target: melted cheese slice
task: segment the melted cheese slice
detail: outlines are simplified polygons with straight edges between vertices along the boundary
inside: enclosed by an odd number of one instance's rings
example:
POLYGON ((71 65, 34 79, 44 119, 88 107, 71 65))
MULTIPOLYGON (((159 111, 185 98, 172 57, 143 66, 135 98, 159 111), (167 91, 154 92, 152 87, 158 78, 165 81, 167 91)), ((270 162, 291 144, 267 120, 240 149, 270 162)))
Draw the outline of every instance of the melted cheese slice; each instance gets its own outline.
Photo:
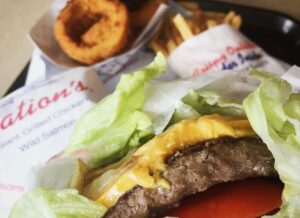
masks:
POLYGON ((237 138, 239 137, 254 136, 255 134, 247 120, 243 118, 229 116, 211 115, 207 116, 203 116, 197 119, 189 120, 185 120, 172 126, 168 130, 152 139, 137 150, 133 156, 131 162, 132 166, 128 167, 113 183, 108 185, 96 201, 109 208, 113 206, 121 196, 131 189, 138 185, 147 188, 155 188, 159 186, 166 188, 169 188, 169 183, 159 176, 166 167, 164 159, 178 150, 205 140, 214 139, 227 136, 237 138))

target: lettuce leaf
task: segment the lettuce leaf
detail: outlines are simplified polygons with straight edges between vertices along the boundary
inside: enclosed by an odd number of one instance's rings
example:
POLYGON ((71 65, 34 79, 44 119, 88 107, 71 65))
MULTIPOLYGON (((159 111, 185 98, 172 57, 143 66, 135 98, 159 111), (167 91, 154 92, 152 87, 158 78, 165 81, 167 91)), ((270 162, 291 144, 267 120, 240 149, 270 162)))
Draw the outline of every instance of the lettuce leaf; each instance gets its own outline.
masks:
POLYGON ((145 84, 153 78, 160 76, 166 69, 166 62, 162 54, 158 53, 153 62, 147 66, 131 74, 123 75, 114 92, 106 97, 81 118, 75 127, 72 134, 67 147, 65 150, 65 154, 69 155, 77 151, 87 151, 91 156, 88 161, 91 166, 95 166, 114 161, 125 155, 131 148, 140 145, 140 137, 149 137, 152 133, 151 128, 152 122, 146 113, 142 112, 145 100, 145 84))
POLYGON ((98 218, 103 216, 106 211, 105 207, 95 203, 82 196, 80 196, 76 190, 69 189, 61 190, 51 190, 37 189, 27 193, 20 198, 15 204, 10 213, 9 218, 43 218, 41 217, 54 218, 60 217, 67 218, 98 218))
POLYGON ((224 115, 241 116, 245 116, 244 110, 242 104, 242 99, 226 97, 220 96, 217 92, 198 90, 192 90, 178 103, 175 111, 172 117, 172 119, 169 125, 173 124, 180 121, 180 120, 187 119, 197 118, 203 115, 216 114, 224 115))
POLYGON ((207 113, 212 113, 217 108, 224 112, 229 109, 229 105, 233 110, 227 113, 230 114, 235 113, 244 114, 241 104, 241 100, 234 100, 237 99, 243 99, 252 91, 257 87, 258 81, 250 77, 246 74, 233 71, 215 71, 206 74, 188 78, 170 81, 154 81, 146 85, 146 101, 143 110, 148 114, 152 121, 155 134, 160 134, 165 128, 171 124, 170 119, 180 120, 181 118, 194 118, 207 113), (188 95, 196 96, 188 102, 181 100, 188 95), (205 110, 206 112, 202 114, 203 108, 201 102, 207 102, 203 104, 208 106, 205 110), (251 83, 245 83, 245 79, 249 82, 251 79, 251 83))
POLYGON ((281 180, 284 184, 283 199, 283 204, 280 211, 274 217, 284 217, 295 218, 300 217, 300 93, 292 93, 292 87, 288 82, 280 78, 266 72, 255 70, 253 70, 249 73, 262 81, 258 88, 245 99, 243 103, 247 116, 252 126, 255 131, 267 145, 269 149, 272 153, 275 159, 275 167, 279 174, 281 180))

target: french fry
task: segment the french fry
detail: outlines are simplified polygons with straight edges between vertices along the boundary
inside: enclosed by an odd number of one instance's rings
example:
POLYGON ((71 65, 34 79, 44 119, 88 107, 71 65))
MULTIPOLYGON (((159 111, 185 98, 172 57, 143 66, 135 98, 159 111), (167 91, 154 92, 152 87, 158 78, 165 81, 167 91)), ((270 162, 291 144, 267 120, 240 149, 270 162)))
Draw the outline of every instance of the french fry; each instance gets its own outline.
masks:
POLYGON ((206 25, 207 23, 207 28, 209 29, 214 27, 218 25, 216 21, 214 20, 207 20, 206 25))
POLYGON ((189 27, 193 35, 194 34, 195 34, 194 30, 196 26, 194 22, 195 21, 188 19, 190 20, 185 20, 189 27))
POLYGON ((183 41, 184 41, 179 32, 173 23, 170 23, 171 32, 172 36, 172 38, 178 47, 183 41))
POLYGON ((171 53, 175 48, 176 50, 177 45, 176 44, 173 40, 174 39, 169 39, 167 43, 167 45, 168 53, 171 54, 171 53))
POLYGON ((235 12, 234 11, 230 11, 225 17, 224 19, 224 23, 230 23, 233 18, 234 18, 235 14, 235 12))
POLYGON ((201 26, 196 24, 195 23, 194 21, 190 21, 189 24, 189 25, 191 29, 193 34, 195 35, 200 33, 201 31, 201 26))
POLYGON ((189 26, 181 14, 177 14, 173 19, 174 20, 172 20, 174 24, 178 30, 184 40, 186 40, 192 37, 193 35, 193 34, 189 26))
POLYGON ((239 29, 242 23, 242 21, 241 16, 238 15, 234 17, 231 22, 231 25, 236 28, 239 29))
POLYGON ((171 23, 165 22, 163 26, 162 35, 163 35, 162 38, 166 40, 164 41, 168 41, 168 39, 172 37, 172 32, 170 24, 171 23))
POLYGON ((219 19, 225 19, 223 18, 227 15, 225 13, 219 12, 206 11, 204 12, 203 13, 205 18, 210 19, 218 20, 219 19))
POLYGON ((156 52, 161 52, 165 57, 169 57, 167 56, 169 55, 165 48, 156 41, 151 41, 150 45, 152 49, 156 52))
POLYGON ((176 41, 176 45, 178 46, 185 41, 181 36, 182 35, 174 35, 174 38, 173 36, 175 43, 176 41))
MULTIPOLYGON (((202 11, 199 5, 195 2, 186 2, 182 0, 177 3, 184 8, 193 12, 193 18, 186 18, 179 14, 172 15, 167 16, 157 34, 155 35, 150 43, 150 47, 157 52, 160 51, 166 56, 170 55, 181 43, 195 35, 196 35, 207 29, 209 29, 221 24, 226 23, 236 28, 240 28, 242 22, 242 18, 233 11, 228 12, 227 14, 219 12, 207 11, 202 11)), ((159 1, 161 0, 154 0, 159 1)))
POLYGON ((194 35, 198 34, 204 30, 205 28, 205 20, 206 20, 202 11, 199 10, 199 11, 194 12, 194 17, 192 23, 193 21, 193 26, 192 30, 194 34, 194 35))

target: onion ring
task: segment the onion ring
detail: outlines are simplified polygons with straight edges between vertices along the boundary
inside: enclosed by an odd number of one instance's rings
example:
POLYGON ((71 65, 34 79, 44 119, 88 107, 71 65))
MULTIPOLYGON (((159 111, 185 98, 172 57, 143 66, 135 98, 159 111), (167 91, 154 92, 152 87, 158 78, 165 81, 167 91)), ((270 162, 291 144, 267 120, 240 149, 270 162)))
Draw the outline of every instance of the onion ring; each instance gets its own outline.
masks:
POLYGON ((89 65, 89 64, 93 64, 109 57, 117 53, 123 48, 127 41, 127 37, 129 28, 129 17, 127 9, 122 3, 117 0, 70 0, 67 4, 58 17, 54 27, 55 36, 63 51, 71 58, 81 63, 89 65))

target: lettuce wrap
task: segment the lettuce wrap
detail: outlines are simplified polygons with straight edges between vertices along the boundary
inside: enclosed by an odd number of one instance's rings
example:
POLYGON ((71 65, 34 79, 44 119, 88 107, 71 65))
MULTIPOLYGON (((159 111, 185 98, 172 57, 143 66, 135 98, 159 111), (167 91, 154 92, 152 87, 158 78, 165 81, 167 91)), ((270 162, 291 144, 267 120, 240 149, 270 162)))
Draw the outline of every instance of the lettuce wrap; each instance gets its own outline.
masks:
MULTIPOLYGON (((59 186, 60 190, 52 190, 58 188, 57 184, 44 184, 48 173, 40 169, 43 173, 36 186, 44 189, 35 189, 24 195, 15 205, 10 214, 10 218, 35 217, 65 217, 101 217, 108 208, 81 195, 78 187, 86 167, 92 168, 118 161, 129 152, 125 159, 130 158, 130 152, 164 130, 169 126, 184 119, 197 118, 204 115, 217 113, 223 115, 247 116, 254 130, 267 145, 275 159, 275 166, 284 185, 283 204, 275 217, 300 217, 300 99, 300 94, 292 92, 292 87, 287 81, 268 73, 256 70, 251 70, 250 75, 262 81, 256 88, 257 80, 252 83, 244 83, 244 78, 248 78, 247 75, 231 71, 216 72, 188 79, 164 82, 150 82, 150 80, 161 75, 166 69, 166 63, 162 55, 158 54, 154 61, 146 67, 131 74, 123 75, 114 93, 101 100, 98 104, 80 119, 75 128, 65 152, 67 156, 75 152, 84 151, 90 155, 85 159, 88 166, 73 167, 77 165, 71 164, 70 170, 76 171, 73 178, 63 178, 69 182, 65 187, 59 186), (64 202, 71 207, 63 206, 58 210, 57 205, 64 202), (28 212, 33 207, 37 209, 28 212)), ((113 178, 118 171, 119 164, 117 163, 96 180, 90 191, 93 194, 97 188, 113 178)), ((52 167, 50 171, 60 170, 52 167)))

